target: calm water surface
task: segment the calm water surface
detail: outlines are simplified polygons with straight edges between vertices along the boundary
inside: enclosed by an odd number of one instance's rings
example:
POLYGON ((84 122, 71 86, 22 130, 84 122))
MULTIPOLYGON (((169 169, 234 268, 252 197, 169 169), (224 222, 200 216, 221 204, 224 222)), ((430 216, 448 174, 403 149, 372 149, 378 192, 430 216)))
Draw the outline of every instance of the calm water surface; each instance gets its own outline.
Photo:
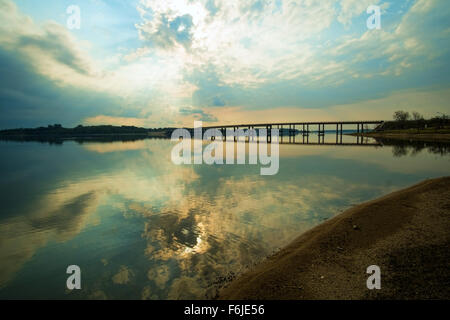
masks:
MULTIPOLYGON (((139 140, 130 142, 82 143, 67 141, 60 145, 32 142, 0 142, 0 186, 1 202, 0 225, 0 298, 125 299, 185 299, 214 297, 221 278, 245 269, 288 243, 303 232, 353 205, 382 195, 425 179, 450 174, 450 158, 441 146, 413 145, 372 147, 364 146, 324 146, 280 145, 280 172, 274 176, 260 176, 260 165, 210 166, 174 166, 169 157, 174 144, 169 140, 139 140), (70 292, 66 289, 66 267, 74 264, 80 266, 82 273, 82 290, 70 292)), ((357 141, 352 137, 344 137, 350 142, 357 141)))

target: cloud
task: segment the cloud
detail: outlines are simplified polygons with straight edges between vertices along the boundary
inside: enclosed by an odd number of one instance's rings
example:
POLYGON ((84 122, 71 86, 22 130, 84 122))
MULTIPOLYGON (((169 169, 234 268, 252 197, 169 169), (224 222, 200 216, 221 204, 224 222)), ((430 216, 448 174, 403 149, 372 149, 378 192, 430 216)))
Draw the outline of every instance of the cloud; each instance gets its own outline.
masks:
POLYGON ((105 109, 118 113, 120 110, 121 96, 112 95, 100 89, 101 85, 92 85, 100 81, 94 64, 79 47, 72 35, 61 26, 53 22, 47 22, 40 26, 36 25, 30 18, 20 13, 13 2, 5 0, 0 0, 0 18, 3 22, 0 27, 0 111, 2 115, 0 122, 0 128, 6 128, 24 126, 38 126, 50 123, 61 123, 67 125, 76 125, 82 118, 96 113, 105 109))
POLYGON ((139 33, 142 39, 150 42, 154 45, 164 48, 172 48, 177 45, 185 47, 187 49, 191 46, 192 38, 191 40, 192 16, 188 14, 177 16, 172 20, 170 22, 166 16, 162 14, 158 16, 154 15, 152 20, 138 26, 139 33))
POLYGON ((308 1, 282 1, 225 1, 173 1, 158 2, 142 0, 140 10, 149 17, 143 14, 143 22, 137 26, 143 40, 152 40, 155 45, 167 49, 171 49, 176 46, 184 46, 190 55, 188 63, 193 69, 211 64, 215 67, 222 81, 227 84, 252 85, 267 81, 272 77, 285 79, 294 77, 303 71, 308 63, 315 63, 310 60, 312 53, 310 46, 305 40, 311 39, 329 26, 334 18, 334 8, 328 3, 312 3, 308 1), (189 16, 188 22, 182 32, 189 32, 185 42, 176 39, 176 34, 169 27, 173 24, 178 25, 179 19, 189 16), (164 35, 164 41, 159 40, 160 35, 164 35), (251 42, 244 41, 251 38, 251 42))
POLYGON ((210 114, 201 109, 185 108, 183 108, 179 111, 182 116, 187 115, 192 115, 194 116, 196 120, 200 121, 211 122, 216 122, 218 119, 210 114))
MULTIPOLYGON (((227 166, 221 168, 206 166, 175 167, 169 158, 172 144, 158 140, 146 140, 123 147, 118 147, 113 157, 105 157, 104 152, 115 151, 106 147, 102 150, 99 144, 82 144, 77 152, 64 153, 69 162, 48 154, 48 171, 42 171, 42 166, 34 166, 29 170, 7 173, 14 177, 18 190, 24 191, 24 184, 35 200, 28 204, 15 202, 16 208, 7 207, 7 213, 25 212, 24 205, 34 208, 26 214, 2 219, 0 226, 1 260, 0 283, 5 285, 36 252, 49 243, 59 243, 71 241, 96 219, 104 219, 101 230, 111 227, 109 219, 117 220, 122 212, 124 219, 134 218, 129 226, 138 231, 138 258, 130 266, 116 265, 114 257, 108 256, 108 267, 89 285, 91 291, 106 288, 114 283, 139 285, 143 290, 143 296, 149 298, 179 298, 196 297, 203 298, 216 279, 231 270, 235 271, 272 252, 275 248, 291 241, 292 237, 318 223, 331 212, 370 197, 391 191, 396 185, 387 186, 382 182, 392 179, 392 175, 401 175, 400 180, 423 171, 423 161, 433 161, 432 157, 412 158, 405 167, 405 162, 389 163, 391 149, 374 150, 361 153, 360 149, 340 151, 321 147, 282 146, 281 154, 284 168, 270 184, 259 175, 259 170, 248 171, 249 167, 227 166), (118 206, 117 211, 104 215, 104 204, 112 201, 118 206), (42 188, 42 180, 59 182, 52 188, 42 188), (107 162, 107 170, 95 170, 107 162), (74 174, 66 176, 68 165, 74 174), (127 152, 136 150, 131 158, 127 152), (386 168, 380 171, 374 164, 386 168), (49 178, 48 173, 57 173, 49 178), (124 169, 124 158, 128 164, 124 169), (349 199, 345 203, 338 199, 349 199)), ((432 172, 445 172, 447 164, 443 161, 434 166, 432 172)), ((42 161, 42 154, 29 150, 32 162, 42 161)), ((11 191, 10 177, 5 176, 1 186, 11 191)), ((89 233, 77 240, 69 246, 92 239, 89 233)), ((16 156, 7 153, 5 160, 16 161, 16 156)), ((117 236, 103 232, 103 236, 117 236)))
MULTIPOLYGON (((425 6, 425 1, 417 0, 412 6, 402 6, 407 12, 393 20, 388 17, 398 6, 387 2, 346 0, 317 2, 305 1, 169 1, 162 3, 142 0, 140 9, 148 15, 137 29, 157 22, 155 17, 164 16, 169 22, 187 14, 193 18, 190 27, 189 46, 163 46, 167 55, 177 48, 183 52, 185 65, 182 69, 185 81, 195 86, 192 101, 194 107, 208 108, 229 106, 251 109, 264 109, 296 106, 300 108, 328 108, 337 104, 346 104, 378 98, 409 87, 432 86, 449 80, 445 76, 433 81, 432 74, 438 72, 444 62, 446 51, 436 47, 445 39, 446 28, 433 30, 432 22, 438 17, 439 22, 450 16, 443 1, 434 0, 425 6), (383 26, 381 30, 366 30, 366 9, 371 3, 382 6, 383 26), (339 28, 339 24, 343 25, 346 29, 339 28), (352 25, 356 21, 361 25, 352 25)), ((161 48, 153 50, 159 54, 161 48)))
POLYGON ((341 9, 337 18, 338 21, 345 25, 349 25, 354 17, 360 15, 364 12, 366 12, 366 9, 371 5, 377 5, 381 0, 341 0, 340 5, 341 9))
MULTIPOLYGON (((86 43, 79 41, 64 27, 52 21, 47 21, 40 25, 36 24, 29 17, 22 14, 18 9, 16 5, 9 0, 0 0, 0 5, 3 9, 0 13, 0 19, 4 22, 0 28, 0 47, 4 50, 11 52, 26 59, 36 72, 56 82, 60 85, 75 85, 78 87, 87 87, 86 83, 91 86, 104 75, 95 66, 95 62, 90 58, 86 52, 86 43)), ((99 85, 94 88, 98 89, 99 85)))
POLYGON ((346 57, 353 57, 346 64, 346 70, 360 77, 380 75, 387 76, 392 75, 397 76, 409 69, 418 69, 425 65, 430 66, 443 62, 438 59, 447 59, 450 51, 448 45, 441 45, 445 43, 450 44, 446 35, 447 31, 443 23, 450 15, 450 7, 445 5, 443 1, 435 0, 418 0, 401 19, 397 26, 390 29, 382 29, 375 32, 368 30, 359 38, 348 39, 331 50, 331 56, 342 61, 346 57))
POLYGON ((71 126, 77 125, 84 117, 93 116, 99 112, 121 112, 121 99, 93 91, 80 88, 68 87, 61 87, 52 80, 37 72, 26 56, 24 56, 17 52, 6 50, 0 47, 0 111, 2 115, 0 119, 0 128, 40 126, 52 123, 60 123, 71 126))
POLYGON ((84 119, 83 123, 87 125, 101 125, 132 126, 143 127, 147 126, 146 119, 141 118, 129 117, 117 117, 105 115, 98 115, 84 119))
MULTIPOLYGON (((65 29, 58 24, 54 23, 47 23, 43 28, 43 34, 29 34, 19 35, 16 45, 23 50, 28 52, 36 50, 41 54, 49 55, 49 58, 66 66, 73 70, 73 71, 87 76, 92 75, 92 71, 88 61, 86 61, 81 53, 74 49, 74 45, 65 29)), ((30 56, 34 57, 31 53, 30 56)))
POLYGON ((225 101, 224 103, 222 99, 218 97, 214 97, 213 100, 213 105, 216 106, 221 107, 225 106, 225 101))
POLYGON ((450 15, 448 3, 441 0, 417 0, 406 3, 372 1, 382 7, 382 30, 367 30, 365 25, 367 1, 343 0, 314 1, 304 0, 253 0, 245 1, 197 0, 139 1, 140 21, 135 21, 135 45, 118 48, 105 46, 104 39, 89 38, 90 42, 80 39, 82 33, 73 33, 55 22, 45 20, 39 24, 20 11, 12 1, 0 0, 2 24, 0 28, 0 52, 2 56, 1 95, 2 127, 41 125, 50 122, 74 125, 81 121, 92 124, 102 123, 160 127, 164 126, 191 125, 194 120, 219 121, 229 117, 217 110, 264 110, 284 108, 322 109, 385 97, 399 90, 449 85, 449 29, 444 27, 450 15), (97 52, 106 52, 109 56, 101 57, 97 52))
POLYGON ((112 278, 113 283, 123 285, 128 284, 131 280, 134 275, 133 271, 131 270, 126 266, 121 266, 120 269, 117 274, 115 274, 112 278))
MULTIPOLYGON (((21 13, 16 5, 10 0, 0 0, 1 9, 0 18, 4 23, 0 26, 0 67, 3 72, 0 76, 0 109, 2 113, 0 128, 39 126, 51 123, 61 123, 67 126, 75 126, 86 118, 93 123, 102 121, 117 124, 120 119, 128 123, 141 124, 156 123, 145 120, 154 112, 160 113, 167 108, 178 108, 191 100, 192 86, 184 82, 180 71, 185 63, 178 55, 161 57, 144 58, 137 61, 131 60, 124 64, 119 64, 112 72, 103 68, 103 63, 94 60, 88 53, 93 44, 77 39, 74 34, 61 25, 51 21, 45 21, 41 24, 37 24, 29 17, 21 13), (167 63, 163 59, 170 59, 167 63)), ((157 123, 158 128, 165 124, 157 123)), ((174 121, 169 119, 166 124, 174 121)))
POLYGON ((42 199, 40 203, 36 203, 37 207, 35 211, 19 218, 4 219, 0 226, 0 242, 2 245, 0 252, 0 258, 2 261, 0 268, 0 287, 6 285, 22 267, 35 253, 38 249, 46 245, 49 241, 64 242, 75 237, 86 225, 89 221, 90 215, 98 203, 98 193, 94 192, 77 190, 71 189, 72 193, 68 193, 62 188, 57 195, 48 195, 42 199))

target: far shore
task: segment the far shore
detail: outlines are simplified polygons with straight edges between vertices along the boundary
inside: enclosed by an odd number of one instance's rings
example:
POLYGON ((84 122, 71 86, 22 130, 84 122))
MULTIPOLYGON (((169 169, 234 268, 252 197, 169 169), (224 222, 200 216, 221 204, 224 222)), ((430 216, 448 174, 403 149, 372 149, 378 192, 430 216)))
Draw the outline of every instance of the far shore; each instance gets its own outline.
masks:
POLYGON ((356 206, 301 235, 286 247, 240 276, 220 291, 218 298, 226 300, 307 299, 450 299, 450 293, 450 211, 450 177, 426 180, 413 186, 356 206), (367 279, 370 275, 365 272, 370 265, 378 265, 381 270, 381 289, 368 290, 366 283, 367 279))
POLYGON ((359 136, 375 138, 384 138, 402 140, 412 140, 436 142, 440 141, 441 142, 450 142, 450 132, 437 133, 431 132, 420 132, 404 131, 401 130, 397 131, 377 132, 357 133, 353 133, 347 134, 353 136, 359 136))

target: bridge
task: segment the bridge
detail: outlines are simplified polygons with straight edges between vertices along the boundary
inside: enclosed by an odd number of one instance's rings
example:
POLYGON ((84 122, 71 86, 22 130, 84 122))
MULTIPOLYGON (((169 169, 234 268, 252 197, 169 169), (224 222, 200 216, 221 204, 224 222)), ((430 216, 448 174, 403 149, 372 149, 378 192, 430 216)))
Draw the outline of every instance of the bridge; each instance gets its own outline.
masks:
MULTIPOLYGON (((328 121, 306 122, 265 123, 243 124, 234 124, 210 126, 202 127, 203 132, 209 129, 218 129, 221 133, 225 140, 226 138, 226 129, 232 128, 235 133, 238 130, 267 129, 267 142, 271 142, 271 129, 277 128, 281 139, 280 143, 285 143, 283 140, 284 135, 289 137, 289 143, 298 144, 313 144, 309 142, 309 137, 312 132, 316 132, 318 136, 318 142, 314 144, 325 144, 324 138, 327 126, 330 132, 330 127, 336 134, 336 144, 344 145, 342 139, 344 128, 344 126, 352 126, 353 129, 356 125, 356 133, 364 133, 367 126, 372 125, 380 126, 386 121, 378 120, 370 120, 366 121, 328 121), (297 134, 300 134, 303 138, 301 142, 295 141, 297 134)), ((361 145, 364 138, 358 136, 356 145, 361 145)), ((237 136, 233 137, 237 142, 237 136)), ((215 140, 214 136, 210 139, 215 140)), ((367 144, 371 146, 375 144, 367 144)))
POLYGON ((282 133, 285 126, 289 128, 289 130, 296 130, 296 127, 300 127, 300 131, 304 134, 308 134, 311 132, 310 128, 317 125, 317 132, 321 133, 325 132, 325 126, 336 126, 336 132, 341 131, 342 133, 344 125, 357 125, 357 132, 364 133, 364 126, 369 125, 382 125, 385 121, 380 120, 376 121, 370 120, 368 121, 336 121, 314 122, 299 122, 277 123, 244 124, 224 125, 202 127, 206 130, 211 129, 218 129, 224 131, 228 128, 233 128, 235 131, 239 129, 246 129, 265 128, 269 130, 275 127, 279 128, 282 133))

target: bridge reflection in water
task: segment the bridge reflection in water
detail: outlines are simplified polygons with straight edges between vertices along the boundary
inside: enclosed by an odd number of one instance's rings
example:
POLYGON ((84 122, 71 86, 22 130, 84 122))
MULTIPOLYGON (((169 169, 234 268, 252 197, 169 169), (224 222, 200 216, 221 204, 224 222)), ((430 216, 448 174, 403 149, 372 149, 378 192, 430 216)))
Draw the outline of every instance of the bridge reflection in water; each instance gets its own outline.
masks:
POLYGON ((359 134, 369 130, 367 126, 372 125, 378 126, 382 125, 385 121, 342 121, 340 122, 309 122, 277 123, 247 124, 214 126, 202 127, 202 135, 209 130, 211 141, 219 137, 225 140, 231 135, 237 141, 244 137, 245 141, 258 141, 258 139, 248 134, 252 131, 266 130, 267 134, 267 142, 272 142, 272 137, 271 133, 272 129, 278 129, 279 135, 278 143, 283 144, 312 145, 333 145, 356 146, 382 146, 377 142, 369 142, 372 140, 361 136, 356 136, 356 142, 343 142, 344 126, 352 126, 352 130, 346 130, 348 133, 353 132, 359 134), (335 135, 335 141, 331 142, 329 141, 325 142, 325 135, 335 135), (317 137, 309 137, 312 135, 317 135, 317 137))

